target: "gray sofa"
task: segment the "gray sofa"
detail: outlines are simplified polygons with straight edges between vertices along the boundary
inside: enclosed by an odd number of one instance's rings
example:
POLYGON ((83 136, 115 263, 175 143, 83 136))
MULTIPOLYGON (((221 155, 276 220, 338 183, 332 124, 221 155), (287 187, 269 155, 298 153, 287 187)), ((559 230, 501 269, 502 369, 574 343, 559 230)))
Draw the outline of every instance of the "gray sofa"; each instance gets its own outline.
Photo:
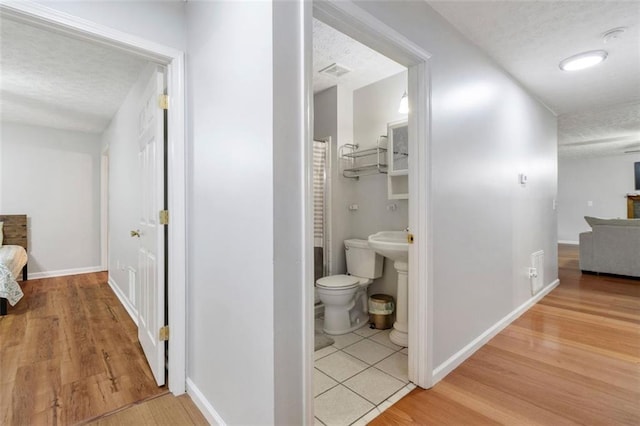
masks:
POLYGON ((579 237, 580 265, 581 270, 587 272, 605 273, 628 276, 640 277, 640 219, 601 219, 588 216, 584 218, 592 228, 591 232, 581 233, 579 237))

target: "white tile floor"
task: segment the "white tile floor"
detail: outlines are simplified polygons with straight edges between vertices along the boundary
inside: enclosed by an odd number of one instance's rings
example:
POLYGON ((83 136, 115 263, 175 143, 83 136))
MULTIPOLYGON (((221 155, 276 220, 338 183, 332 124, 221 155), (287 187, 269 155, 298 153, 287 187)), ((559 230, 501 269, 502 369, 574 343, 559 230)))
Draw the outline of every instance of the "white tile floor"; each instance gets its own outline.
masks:
MULTIPOLYGON (((315 405, 315 424, 320 425, 335 426, 364 425, 416 387, 408 381, 408 358, 406 349, 392 343, 389 339, 389 330, 377 330, 366 327, 341 336, 331 336, 335 341, 334 345, 315 351, 314 387, 315 405)), ((322 319, 317 319, 315 329, 322 330, 322 319)))

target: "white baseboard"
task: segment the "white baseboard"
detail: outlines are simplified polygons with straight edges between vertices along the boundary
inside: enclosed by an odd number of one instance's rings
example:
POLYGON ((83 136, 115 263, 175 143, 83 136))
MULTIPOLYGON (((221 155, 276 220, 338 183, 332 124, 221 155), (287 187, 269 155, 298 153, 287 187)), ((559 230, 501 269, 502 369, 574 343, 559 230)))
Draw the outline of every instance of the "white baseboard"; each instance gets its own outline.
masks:
POLYGON ((558 243, 561 244, 578 245, 579 245, 579 241, 565 240, 558 240, 558 243))
POLYGON ((192 400, 202 413, 210 424, 213 425, 226 426, 226 424, 220 415, 216 411, 193 382, 192 382, 190 378, 186 378, 187 389, 187 393, 191 398, 192 400))
POLYGON ((115 281, 110 275, 108 282, 109 285, 116 295, 125 309, 128 313, 135 324, 138 325, 137 320, 138 314, 137 316, 137 311, 124 294, 115 281))
POLYGON ((28 279, 36 279, 56 277, 73 275, 89 273, 100 272, 107 270, 101 266, 92 266, 94 267, 89 267, 70 269, 61 270, 53 271, 49 271, 28 273, 28 279))
POLYGON ((433 384, 437 383, 456 368, 492 338, 495 336, 556 287, 560 283, 558 278, 545 287, 533 297, 508 314, 459 351, 433 370, 433 384))

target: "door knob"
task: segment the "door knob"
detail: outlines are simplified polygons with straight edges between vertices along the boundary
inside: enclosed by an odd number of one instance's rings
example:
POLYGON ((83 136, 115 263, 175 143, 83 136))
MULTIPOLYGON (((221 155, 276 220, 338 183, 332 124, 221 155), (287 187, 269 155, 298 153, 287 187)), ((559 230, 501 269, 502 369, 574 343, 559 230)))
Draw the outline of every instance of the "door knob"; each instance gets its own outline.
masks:
POLYGON ((131 237, 138 237, 139 239, 140 235, 140 230, 132 230, 131 232, 130 230, 131 237))

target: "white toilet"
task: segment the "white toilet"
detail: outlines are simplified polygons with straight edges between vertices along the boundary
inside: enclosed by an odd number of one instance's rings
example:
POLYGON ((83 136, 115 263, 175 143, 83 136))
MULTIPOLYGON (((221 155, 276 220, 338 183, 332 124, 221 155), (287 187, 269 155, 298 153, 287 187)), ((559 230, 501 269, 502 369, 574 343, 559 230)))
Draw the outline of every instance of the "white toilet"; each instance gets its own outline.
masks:
POLYGON ((324 332, 331 335, 337 335, 349 333, 368 324, 368 308, 367 289, 374 279, 382 276, 384 258, 370 249, 367 240, 350 239, 344 241, 346 257, 347 275, 334 275, 321 278, 316 281, 317 294, 324 305, 324 332))

